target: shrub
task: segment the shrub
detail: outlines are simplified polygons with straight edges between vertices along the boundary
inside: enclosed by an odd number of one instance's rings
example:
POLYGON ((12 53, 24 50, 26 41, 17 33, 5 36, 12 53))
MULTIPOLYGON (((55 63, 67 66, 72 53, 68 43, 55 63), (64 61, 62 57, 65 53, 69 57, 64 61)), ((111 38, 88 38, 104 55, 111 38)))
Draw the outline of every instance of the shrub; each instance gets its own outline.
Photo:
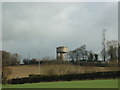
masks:
POLYGON ((102 72, 88 73, 78 74, 74 74, 60 75, 38 75, 32 74, 34 75, 29 75, 29 77, 25 78, 19 78, 13 79, 9 82, 12 84, 17 84, 30 83, 43 82, 58 81, 62 81, 60 80, 64 81, 79 80, 85 80, 89 79, 90 80, 104 78, 104 79, 109 78, 116 78, 120 77, 120 71, 112 71, 110 72, 102 72))

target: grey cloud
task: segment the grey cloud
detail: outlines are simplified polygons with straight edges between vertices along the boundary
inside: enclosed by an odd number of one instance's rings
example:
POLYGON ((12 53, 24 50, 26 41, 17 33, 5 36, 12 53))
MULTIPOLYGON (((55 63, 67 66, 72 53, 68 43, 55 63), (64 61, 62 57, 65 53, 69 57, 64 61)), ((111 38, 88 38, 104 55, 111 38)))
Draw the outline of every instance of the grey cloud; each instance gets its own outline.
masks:
POLYGON ((0 3, 0 51, 2 48, 2 3, 0 3))
POLYGON ((28 55, 28 52, 30 49, 31 53, 31 57, 36 57, 38 56, 37 52, 40 51, 41 55, 41 57, 48 56, 55 57, 55 50, 56 46, 63 45, 68 46, 70 50, 72 50, 80 46, 81 45, 86 44, 88 47, 88 49, 98 53, 101 49, 102 34, 101 33, 103 28, 106 28, 107 30, 106 36, 109 40, 113 39, 117 39, 117 35, 116 34, 118 33, 117 26, 117 3, 44 3, 40 2, 42 3, 3 3, 3 49, 14 52, 17 52, 21 54, 25 57, 29 56, 28 55))

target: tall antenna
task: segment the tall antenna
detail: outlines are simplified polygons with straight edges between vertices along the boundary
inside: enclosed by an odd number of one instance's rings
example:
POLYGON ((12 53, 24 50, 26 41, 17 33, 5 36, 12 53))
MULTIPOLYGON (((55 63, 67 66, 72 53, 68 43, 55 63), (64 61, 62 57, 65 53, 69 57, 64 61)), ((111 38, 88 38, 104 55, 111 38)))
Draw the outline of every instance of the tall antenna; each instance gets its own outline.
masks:
POLYGON ((105 35, 106 29, 103 29, 102 34, 103 41, 102 42, 103 50, 102 48, 103 55, 103 59, 105 63, 106 55, 106 46, 105 48, 106 39, 105 35))

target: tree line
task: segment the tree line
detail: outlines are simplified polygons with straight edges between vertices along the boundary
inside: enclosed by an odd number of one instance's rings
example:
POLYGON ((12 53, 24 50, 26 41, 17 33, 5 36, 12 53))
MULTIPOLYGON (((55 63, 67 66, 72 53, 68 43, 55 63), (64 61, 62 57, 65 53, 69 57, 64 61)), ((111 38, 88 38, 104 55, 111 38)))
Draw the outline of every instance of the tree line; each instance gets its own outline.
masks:
POLYGON ((85 45, 83 45, 79 47, 74 50, 69 52, 68 55, 70 60, 73 61, 89 61, 87 62, 92 61, 98 61, 100 57, 101 58, 103 62, 103 58, 105 55, 105 61, 115 61, 116 59, 116 61, 120 59, 119 52, 120 54, 120 45, 117 40, 110 40, 112 41, 107 41, 105 45, 106 46, 105 51, 105 52, 104 54, 102 49, 100 52, 101 53, 93 53, 93 52, 86 49, 87 46, 85 45))
MULTIPOLYGON (((87 46, 85 45, 83 45, 79 47, 72 51, 69 51, 68 56, 69 60, 74 62, 75 61, 85 61, 92 62, 96 61, 95 62, 99 61, 99 58, 103 59, 104 54, 105 55, 106 62, 107 61, 111 61, 115 60, 113 61, 117 60, 116 61, 120 59, 120 54, 119 56, 120 50, 120 45, 117 40, 111 40, 113 41, 108 41, 106 42, 106 46, 105 51, 107 52, 103 53, 103 50, 100 51, 100 53, 95 53, 86 49, 87 46)), ((21 57, 20 55, 16 53, 12 53, 4 51, 0 51, 2 52, 2 64, 3 66, 8 65, 12 65, 10 66, 15 65, 19 65, 20 63, 21 57)), ((23 61, 24 64, 38 64, 39 62, 39 60, 35 58, 31 59, 27 58, 24 58, 23 61)), ((46 57, 44 58, 40 61, 49 60, 54 60, 49 58, 50 57, 46 57)))
POLYGON ((98 61, 98 54, 91 52, 93 51, 89 51, 85 48, 88 46, 85 45, 84 45, 80 46, 80 47, 75 49, 75 50, 69 52, 68 55, 70 60, 73 61, 80 61, 78 60, 85 61, 98 61))

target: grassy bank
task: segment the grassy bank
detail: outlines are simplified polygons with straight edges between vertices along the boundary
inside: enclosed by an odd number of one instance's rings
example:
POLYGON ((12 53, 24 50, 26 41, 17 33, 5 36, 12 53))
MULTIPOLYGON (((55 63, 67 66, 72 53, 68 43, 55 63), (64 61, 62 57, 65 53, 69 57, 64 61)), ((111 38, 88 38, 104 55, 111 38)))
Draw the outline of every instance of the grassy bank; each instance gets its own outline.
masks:
POLYGON ((58 82, 47 82, 45 83, 46 82, 41 83, 37 83, 27 84, 13 85, 3 85, 3 88, 118 88, 118 80, 116 79, 110 79, 108 80, 93 80, 79 81, 66 81, 62 82, 64 81, 58 82))

